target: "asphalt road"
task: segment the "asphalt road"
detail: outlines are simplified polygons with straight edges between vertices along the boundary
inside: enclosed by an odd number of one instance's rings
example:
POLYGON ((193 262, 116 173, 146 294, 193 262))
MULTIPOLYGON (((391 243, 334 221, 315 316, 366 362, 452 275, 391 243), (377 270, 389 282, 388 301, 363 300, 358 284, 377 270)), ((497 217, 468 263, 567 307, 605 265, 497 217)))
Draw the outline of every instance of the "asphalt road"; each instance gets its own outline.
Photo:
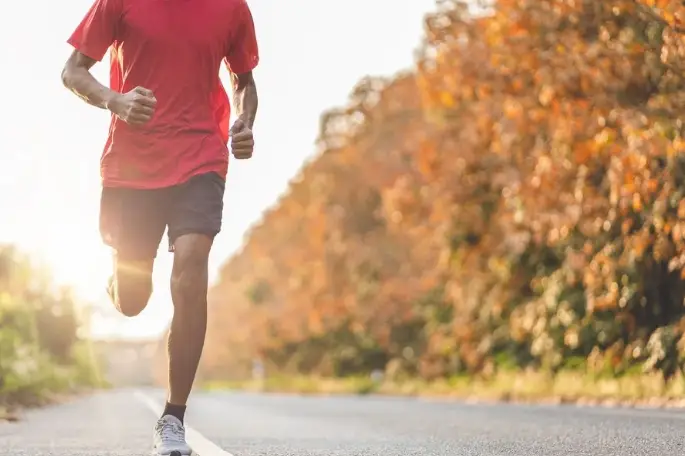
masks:
MULTIPOLYGON (((401 398, 354 397, 308 398, 291 396, 226 393, 195 393, 188 414, 189 440, 201 456, 408 456, 412 455, 479 456, 510 455, 579 456, 652 456, 685 455, 685 412, 649 410, 579 408, 570 406, 465 405, 460 403, 401 398)), ((100 393, 63 404, 29 412, 20 423, 0 423, 0 456, 150 456, 151 429, 164 394, 157 390, 119 390, 100 393)))

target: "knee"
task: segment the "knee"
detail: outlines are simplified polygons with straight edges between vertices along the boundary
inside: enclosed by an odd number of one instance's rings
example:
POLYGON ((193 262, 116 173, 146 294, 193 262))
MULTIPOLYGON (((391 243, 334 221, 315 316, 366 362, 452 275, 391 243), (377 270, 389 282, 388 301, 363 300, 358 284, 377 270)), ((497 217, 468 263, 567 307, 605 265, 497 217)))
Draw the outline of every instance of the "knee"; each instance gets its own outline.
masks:
POLYGON ((116 307, 122 314, 128 317, 136 316, 144 310, 150 298, 152 291, 152 274, 153 260, 138 261, 124 260, 115 257, 113 282, 110 283, 112 297, 116 307))
MULTIPOLYGON (((197 298, 204 294, 206 298, 207 280, 207 266, 208 259, 206 254, 202 251, 195 251, 192 250, 184 252, 176 252, 174 262, 171 279, 172 293, 178 297, 187 298, 197 298)), ((185 299, 175 300, 175 304, 184 303, 185 299)))
POLYGON ((152 287, 151 278, 145 279, 140 279, 133 281, 129 280, 117 281, 116 288, 116 304, 118 309, 124 316, 131 317, 139 315, 145 308, 150 298, 152 291, 152 287))

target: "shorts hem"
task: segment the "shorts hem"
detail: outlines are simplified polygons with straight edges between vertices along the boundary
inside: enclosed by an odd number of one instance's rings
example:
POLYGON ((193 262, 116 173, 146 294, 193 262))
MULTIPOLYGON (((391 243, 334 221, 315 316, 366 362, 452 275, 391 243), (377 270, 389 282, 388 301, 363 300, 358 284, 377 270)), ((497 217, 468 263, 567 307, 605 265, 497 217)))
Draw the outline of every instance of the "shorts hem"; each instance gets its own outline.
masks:
POLYGON ((215 237, 219 234, 220 230, 205 229, 191 228, 187 228, 189 229, 176 230, 173 234, 168 236, 169 244, 168 252, 175 252, 174 244, 177 239, 182 236, 191 234, 195 234, 204 235, 208 237, 213 241, 215 237))

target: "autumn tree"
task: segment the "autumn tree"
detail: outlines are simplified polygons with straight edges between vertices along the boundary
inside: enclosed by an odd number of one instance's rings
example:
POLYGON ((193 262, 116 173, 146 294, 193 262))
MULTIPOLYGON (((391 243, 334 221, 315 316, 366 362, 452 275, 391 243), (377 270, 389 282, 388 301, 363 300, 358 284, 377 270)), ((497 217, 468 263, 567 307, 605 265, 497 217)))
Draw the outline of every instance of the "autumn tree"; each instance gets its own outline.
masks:
POLYGON ((212 324, 203 368, 222 376, 245 374, 255 356, 267 359, 271 370, 332 375, 361 374, 379 368, 391 374, 438 378, 460 373, 491 373, 500 368, 532 367, 556 370, 584 364, 591 370, 619 374, 640 363, 670 376, 682 367, 685 348, 683 311, 685 254, 684 147, 682 120, 685 67, 685 8, 677 1, 499 0, 476 12, 466 2, 443 0, 426 19, 426 37, 415 71, 392 79, 364 78, 353 91, 348 105, 322 115, 318 158, 305 166, 288 191, 251 231, 242 250, 227 262, 211 295, 212 324))

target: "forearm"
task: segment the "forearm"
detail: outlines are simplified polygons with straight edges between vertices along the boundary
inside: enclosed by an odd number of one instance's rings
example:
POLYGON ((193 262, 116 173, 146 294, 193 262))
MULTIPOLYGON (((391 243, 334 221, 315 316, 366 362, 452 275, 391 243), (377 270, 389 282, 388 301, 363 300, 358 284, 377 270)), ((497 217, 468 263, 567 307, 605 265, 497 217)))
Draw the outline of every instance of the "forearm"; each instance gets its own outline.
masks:
POLYGON ((251 129, 254 123, 258 106, 258 96, 255 81, 251 76, 243 78, 242 76, 234 76, 234 107, 236 117, 240 119, 251 129))
POLYGON ((108 109, 111 102, 118 94, 100 83, 86 68, 80 67, 66 67, 62 73, 62 79, 64 86, 91 105, 103 109, 108 109))

